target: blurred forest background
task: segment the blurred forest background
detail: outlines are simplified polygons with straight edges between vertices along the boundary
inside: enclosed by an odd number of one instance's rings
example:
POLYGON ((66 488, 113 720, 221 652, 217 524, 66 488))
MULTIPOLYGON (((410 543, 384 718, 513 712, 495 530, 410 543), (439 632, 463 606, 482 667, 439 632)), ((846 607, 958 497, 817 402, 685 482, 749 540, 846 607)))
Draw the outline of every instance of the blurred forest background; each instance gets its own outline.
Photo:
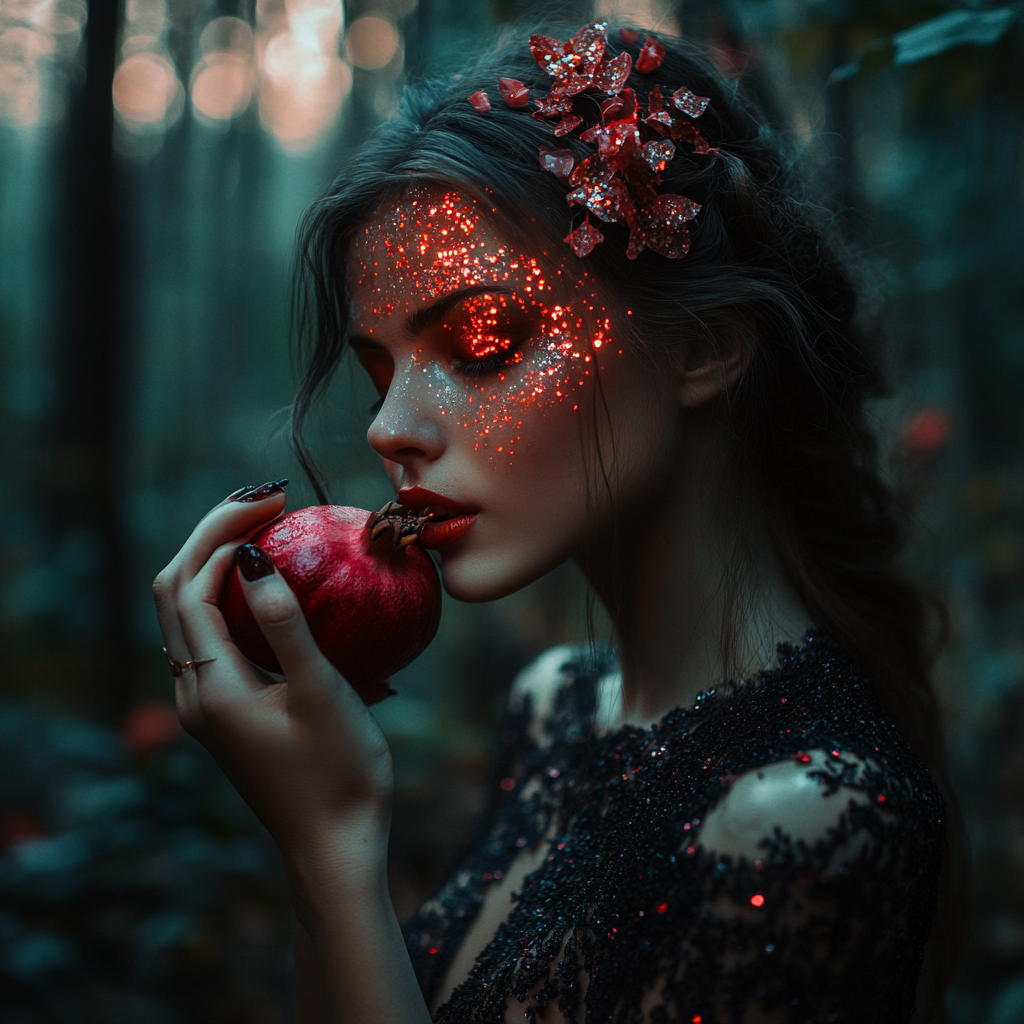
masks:
MULTIPOLYGON (((274 1024, 290 1019, 290 921, 272 845, 203 751, 178 730, 148 584, 206 510, 239 485, 290 475, 289 507, 311 503, 282 435, 292 383, 287 347, 290 260, 296 220, 344 155, 394 110, 405 80, 453 70, 511 20, 552 14, 551 5, 512 0, 0 0, 0 1023, 274 1024)), ((836 197, 845 225, 877 277, 898 348, 899 392, 877 410, 889 458, 914 499, 919 530, 908 561, 916 576, 948 597, 953 613, 954 639, 938 670, 949 721, 954 774, 966 809, 976 864, 965 958, 947 1005, 952 1024, 1024 1022, 1024 131, 1024 11, 1021 4, 928 0, 573 0, 557 5, 572 29, 595 17, 708 40, 726 72, 751 82, 790 137, 808 176, 836 197)), ((395 903, 405 913, 437 883, 467 840, 490 795, 489 754, 512 674, 542 648, 585 635, 583 589, 570 568, 492 606, 448 604, 434 645, 395 681, 401 695, 378 709, 394 749, 399 783, 392 868, 395 903)), ((318 441, 340 502, 376 508, 392 495, 363 438, 371 394, 347 371, 330 399, 318 441)))

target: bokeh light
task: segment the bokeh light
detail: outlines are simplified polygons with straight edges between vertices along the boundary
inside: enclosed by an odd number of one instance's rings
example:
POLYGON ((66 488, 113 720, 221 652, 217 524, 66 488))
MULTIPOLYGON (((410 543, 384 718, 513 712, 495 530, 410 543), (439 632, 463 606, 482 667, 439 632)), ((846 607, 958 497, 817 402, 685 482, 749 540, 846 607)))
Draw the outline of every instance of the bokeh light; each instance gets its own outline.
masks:
POLYGON ((82 31, 87 16, 84 0, 8 0, 0 4, 0 121, 22 128, 30 128, 56 122, 65 111, 64 80, 78 61, 82 31))
POLYGON ((200 38, 200 49, 204 55, 192 72, 191 96, 193 108, 198 118, 205 123, 222 124, 239 115, 248 107, 251 98, 254 78, 252 59, 254 39, 252 31, 247 23, 236 17, 223 17, 212 20, 205 28, 200 38))
POLYGON ((124 120, 134 125, 147 126, 164 125, 180 87, 173 65, 167 58, 152 52, 143 52, 127 57, 118 68, 113 81, 113 93, 115 109, 124 120))
POLYGON ((173 62, 167 54, 162 42, 167 23, 165 0, 127 0, 121 52, 122 59, 116 70, 112 86, 114 107, 121 127, 131 135, 152 137, 161 135, 180 118, 184 105, 184 89, 173 62))
POLYGON ((215 53, 206 58, 197 66, 192 83, 192 103, 197 113, 214 121, 231 119, 244 111, 249 104, 252 90, 252 72, 250 63, 237 55, 229 53, 215 53))
POLYGON ((377 14, 369 14, 354 21, 349 29, 347 37, 348 54, 353 64, 360 68, 371 70, 382 68, 391 62, 400 46, 400 39, 396 27, 387 19, 377 14))
POLYGON ((339 36, 343 26, 343 12, 339 0, 263 0, 257 9, 260 26, 255 45, 260 120, 284 148, 294 151, 308 149, 337 118, 342 104, 352 88, 352 68, 338 56, 339 36))
POLYGON ((665 33, 678 34, 679 26, 674 14, 675 5, 668 0, 597 0, 594 6, 594 15, 597 19, 625 24, 640 29, 661 31, 665 33))

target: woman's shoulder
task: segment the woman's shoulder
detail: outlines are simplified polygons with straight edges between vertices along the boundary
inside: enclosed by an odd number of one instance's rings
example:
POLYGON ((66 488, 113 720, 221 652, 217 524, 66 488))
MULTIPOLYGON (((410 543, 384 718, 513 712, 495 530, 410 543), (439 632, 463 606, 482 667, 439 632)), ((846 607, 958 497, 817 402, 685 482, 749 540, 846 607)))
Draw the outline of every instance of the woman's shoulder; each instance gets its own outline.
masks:
POLYGON ((618 663, 613 651, 606 646, 586 643, 558 645, 542 653, 525 666, 514 679, 510 690, 508 706, 509 716, 522 722, 522 730, 531 742, 542 747, 549 745, 556 735, 574 731, 592 720, 599 707, 603 690, 612 690, 618 677, 618 663))
MULTIPOLYGON (((699 712, 699 728, 678 730, 667 750, 689 761, 694 739, 698 739, 702 761, 714 769, 719 782, 700 833, 704 847, 735 856, 754 857, 756 849, 778 830, 794 841, 810 846, 838 840, 842 822, 884 821, 905 837, 931 842, 944 831, 945 804, 934 778, 877 700, 864 674, 836 641, 823 634, 810 634, 803 645, 782 645, 778 667, 749 684, 708 696, 699 712)), ((842 852, 854 856, 861 847, 859 841, 842 852)))

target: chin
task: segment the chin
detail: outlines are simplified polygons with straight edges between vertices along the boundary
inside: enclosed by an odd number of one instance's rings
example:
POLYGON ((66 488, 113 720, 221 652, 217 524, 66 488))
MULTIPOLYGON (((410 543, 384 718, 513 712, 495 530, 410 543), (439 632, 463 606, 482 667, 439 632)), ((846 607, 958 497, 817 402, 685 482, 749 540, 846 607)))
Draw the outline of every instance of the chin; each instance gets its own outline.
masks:
POLYGON ((564 559, 539 561, 531 558, 517 558, 513 552, 506 549, 500 552, 475 553, 470 550, 460 550, 456 547, 441 552, 439 568, 444 589, 454 599, 469 603, 478 603, 497 600, 516 592, 532 583, 551 570, 564 559))

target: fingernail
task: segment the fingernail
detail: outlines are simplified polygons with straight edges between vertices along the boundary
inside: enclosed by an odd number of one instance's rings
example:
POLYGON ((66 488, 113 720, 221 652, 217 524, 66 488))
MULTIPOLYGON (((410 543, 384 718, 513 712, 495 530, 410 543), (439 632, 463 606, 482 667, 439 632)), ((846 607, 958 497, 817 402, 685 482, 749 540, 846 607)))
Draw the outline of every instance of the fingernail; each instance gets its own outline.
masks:
POLYGON ((271 575, 275 572, 275 566, 269 555, 258 545, 249 543, 238 547, 236 554, 236 560, 240 573, 247 581, 252 582, 271 575))
POLYGON ((244 494, 255 489, 254 485, 244 485, 227 496, 224 500, 227 502, 237 501, 244 494))
POLYGON ((232 500, 245 503, 260 501, 274 494, 283 492, 289 482, 288 478, 284 478, 274 481, 270 481, 257 487, 251 487, 243 490, 242 494, 232 500))

